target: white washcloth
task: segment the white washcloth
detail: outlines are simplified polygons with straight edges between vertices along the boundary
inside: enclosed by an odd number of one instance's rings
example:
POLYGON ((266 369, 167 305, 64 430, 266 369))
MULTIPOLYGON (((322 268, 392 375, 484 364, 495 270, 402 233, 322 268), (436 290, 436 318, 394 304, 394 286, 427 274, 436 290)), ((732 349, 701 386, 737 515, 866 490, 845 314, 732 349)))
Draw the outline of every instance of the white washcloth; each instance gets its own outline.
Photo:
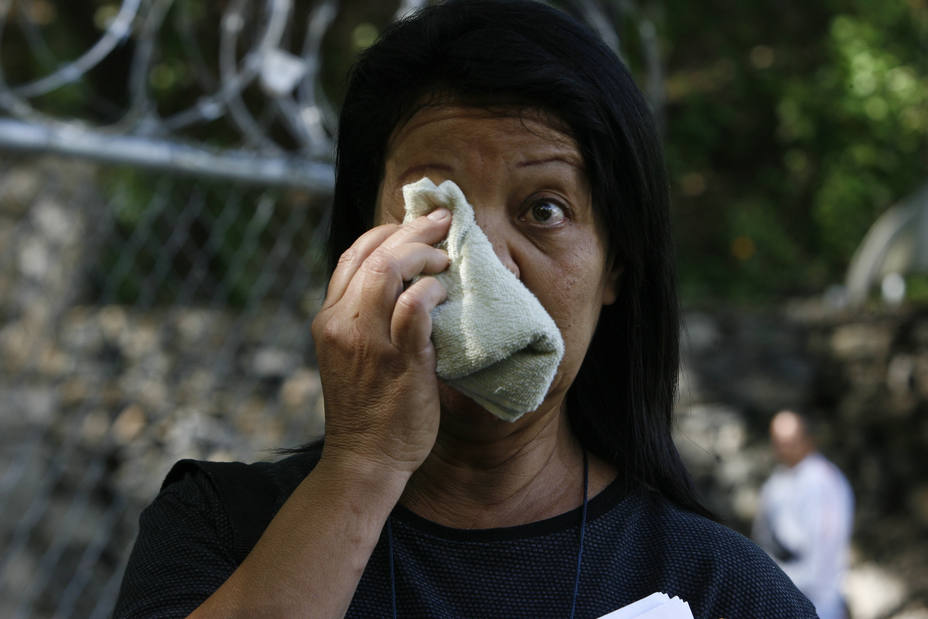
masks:
POLYGON ((539 301, 497 257, 489 240, 475 221, 473 209, 458 186, 449 179, 437 187, 428 177, 403 187, 407 221, 444 206, 453 213, 448 237, 436 246, 447 250, 450 260, 449 268, 436 276, 447 289, 447 299, 432 311, 432 340, 436 348, 437 376, 503 420, 512 421, 539 407, 547 393, 563 355, 564 345, 559 329, 539 301))

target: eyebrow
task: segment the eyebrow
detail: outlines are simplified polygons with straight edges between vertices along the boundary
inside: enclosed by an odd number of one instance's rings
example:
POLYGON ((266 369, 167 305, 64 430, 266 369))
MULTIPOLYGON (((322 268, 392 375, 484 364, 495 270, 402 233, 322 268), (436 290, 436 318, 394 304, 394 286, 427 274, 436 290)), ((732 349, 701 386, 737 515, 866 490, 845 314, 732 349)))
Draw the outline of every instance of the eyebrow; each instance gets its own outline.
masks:
POLYGON ((404 178, 415 173, 429 169, 439 170, 449 172, 453 171, 453 168, 446 164, 433 162, 423 164, 415 165, 408 168, 401 174, 400 178, 404 178))

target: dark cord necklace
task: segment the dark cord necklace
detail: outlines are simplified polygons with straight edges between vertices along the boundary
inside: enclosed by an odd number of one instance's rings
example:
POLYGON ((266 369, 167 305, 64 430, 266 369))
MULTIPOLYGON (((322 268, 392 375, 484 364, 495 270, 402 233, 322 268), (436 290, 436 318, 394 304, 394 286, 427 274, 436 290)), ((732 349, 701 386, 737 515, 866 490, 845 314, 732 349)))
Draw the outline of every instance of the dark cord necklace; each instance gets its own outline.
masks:
MULTIPOLYGON (((574 584, 569 617, 574 619, 579 588, 584 545, 584 538, 587 515, 588 493, 588 459, 585 449, 583 455, 583 499, 581 513, 581 519, 579 531, 579 540, 574 584)), ((386 531, 390 577, 392 613, 394 619, 398 618, 397 609, 396 582, 395 573, 393 541, 391 519, 387 518, 386 531)))

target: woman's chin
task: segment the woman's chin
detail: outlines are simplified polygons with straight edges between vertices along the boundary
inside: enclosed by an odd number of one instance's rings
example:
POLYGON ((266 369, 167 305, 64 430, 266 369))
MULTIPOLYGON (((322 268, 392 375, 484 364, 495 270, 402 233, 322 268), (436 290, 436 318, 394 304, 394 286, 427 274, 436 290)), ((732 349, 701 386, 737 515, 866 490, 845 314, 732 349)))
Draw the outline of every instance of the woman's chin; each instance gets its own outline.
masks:
POLYGON ((443 427, 455 427, 462 426, 469 429, 488 429, 499 426, 501 424, 512 425, 498 418, 472 399, 444 382, 439 383, 439 394, 443 427))
POLYGON ((444 382, 439 382, 439 393, 441 408, 441 432, 477 439, 492 439, 515 432, 539 419, 543 410, 551 410, 542 405, 541 409, 526 413, 514 422, 506 421, 493 414, 472 399, 444 382))

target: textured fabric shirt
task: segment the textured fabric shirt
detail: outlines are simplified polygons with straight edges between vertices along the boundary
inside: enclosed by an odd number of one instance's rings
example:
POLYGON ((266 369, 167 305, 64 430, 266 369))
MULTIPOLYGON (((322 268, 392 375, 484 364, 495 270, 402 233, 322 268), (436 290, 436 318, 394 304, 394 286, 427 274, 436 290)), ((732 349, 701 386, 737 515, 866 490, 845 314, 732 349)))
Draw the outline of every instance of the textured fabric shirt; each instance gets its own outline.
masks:
POLYGON ((762 487, 760 504, 752 535, 775 559, 794 582, 812 601, 822 619, 840 619, 845 616, 842 594, 842 587, 853 520, 853 495, 849 483, 838 468, 817 452, 807 456, 792 468, 778 467, 762 487))
MULTIPOLYGON (((677 508, 656 494, 642 490, 627 492, 618 481, 589 501, 575 617, 595 618, 660 590, 689 602, 695 618, 816 617, 812 606, 762 550, 740 534, 700 516, 677 508)), ((277 463, 213 463, 182 461, 173 468, 156 500, 144 511, 115 612, 116 617, 185 616, 217 589, 243 560, 277 510, 316 462, 319 454, 308 453, 289 457, 277 463)), ((462 530, 439 526, 398 505, 391 515, 397 610, 400 617, 568 617, 572 601, 578 553, 581 509, 527 525, 494 529, 462 530)), ((349 617, 390 617, 392 602, 388 542, 384 532, 370 558, 348 612, 349 617)))

